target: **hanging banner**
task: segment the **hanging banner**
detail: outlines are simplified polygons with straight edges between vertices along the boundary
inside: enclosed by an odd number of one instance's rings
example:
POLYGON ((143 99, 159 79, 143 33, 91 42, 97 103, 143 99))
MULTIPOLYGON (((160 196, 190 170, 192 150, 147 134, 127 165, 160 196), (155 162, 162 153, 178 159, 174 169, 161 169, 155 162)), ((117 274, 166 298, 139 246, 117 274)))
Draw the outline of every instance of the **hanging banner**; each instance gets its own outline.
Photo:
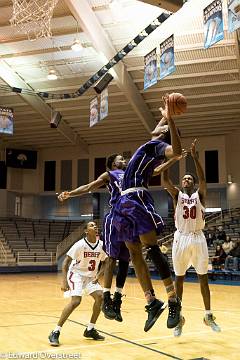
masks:
POLYGON ((108 116, 108 88, 106 88, 101 92, 100 109, 100 120, 101 120, 108 116))
POLYGON ((164 78, 175 71, 176 69, 174 55, 174 35, 172 35, 160 44, 160 79, 164 78))
POLYGON ((144 90, 145 90, 150 87, 157 83, 158 73, 157 64, 157 60, 156 47, 155 49, 151 51, 151 52, 144 56, 144 90))
POLYGON ((212 47, 211 46, 224 38, 223 25, 222 3, 222 0, 215 0, 203 10, 204 22, 204 48, 207 48, 212 47))
POLYGON ((0 107, 0 133, 13 135, 13 109, 10 108, 0 107))
POLYGON ((98 123, 99 119, 98 110, 98 101, 97 96, 91 100, 90 105, 90 124, 89 126, 91 127, 97 123, 98 123))
POLYGON ((231 32, 232 32, 240 28, 240 0, 228 0, 227 4, 228 8, 228 31, 231 32))

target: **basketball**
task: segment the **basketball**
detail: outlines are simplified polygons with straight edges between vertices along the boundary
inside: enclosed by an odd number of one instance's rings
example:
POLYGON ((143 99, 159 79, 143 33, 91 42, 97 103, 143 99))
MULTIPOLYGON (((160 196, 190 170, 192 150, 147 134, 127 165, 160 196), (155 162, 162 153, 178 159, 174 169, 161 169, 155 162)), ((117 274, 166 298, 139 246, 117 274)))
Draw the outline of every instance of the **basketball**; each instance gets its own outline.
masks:
POLYGON ((179 115, 185 113, 187 109, 187 101, 185 97, 180 93, 171 93, 169 96, 170 115, 179 115))

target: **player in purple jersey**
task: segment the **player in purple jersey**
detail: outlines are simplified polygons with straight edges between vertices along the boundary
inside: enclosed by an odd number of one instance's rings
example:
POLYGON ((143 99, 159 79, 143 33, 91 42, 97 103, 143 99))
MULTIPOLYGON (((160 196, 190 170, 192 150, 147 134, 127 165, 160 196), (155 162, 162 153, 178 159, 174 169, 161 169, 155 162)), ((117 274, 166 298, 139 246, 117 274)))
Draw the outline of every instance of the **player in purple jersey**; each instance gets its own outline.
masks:
POLYGON ((63 191, 58 197, 61 202, 71 197, 79 196, 95 190, 106 184, 110 194, 110 198, 109 203, 110 209, 109 213, 105 216, 103 223, 103 250, 107 253, 108 257, 105 262, 104 283, 104 291, 103 295, 104 299, 102 309, 106 318, 110 319, 114 319, 120 322, 122 321, 121 306, 122 291, 127 277, 130 255, 125 243, 117 241, 117 237, 118 233, 112 223, 112 209, 121 194, 122 184, 126 162, 122 155, 118 154, 113 154, 107 158, 107 168, 110 169, 101 175, 94 181, 90 182, 89 184, 83 185, 71 191, 63 191), (116 290, 112 301, 110 292, 112 283, 114 269, 116 264, 116 260, 119 260, 118 267, 118 271, 116 279, 116 290))
POLYGON ((161 173, 161 163, 174 157, 181 157, 182 149, 179 135, 172 118, 169 113, 169 99, 166 95, 164 98, 165 105, 165 109, 160 109, 162 113, 163 117, 152 133, 152 140, 139 147, 130 160, 126 169, 124 176, 121 196, 115 206, 114 211, 114 224, 119 232, 119 240, 125 242, 130 252, 130 255, 140 284, 144 292, 148 304, 146 308, 148 315, 144 330, 148 331, 153 325, 162 312, 164 306, 163 302, 156 299, 154 293, 146 263, 142 254, 142 244, 148 248, 148 255, 155 265, 160 274, 167 291, 168 297, 169 314, 167 324, 168 328, 173 328, 177 326, 180 320, 181 303, 176 294, 171 276, 170 268, 166 259, 161 252, 157 244, 157 236, 161 231, 163 227, 163 222, 160 216, 155 212, 153 199, 147 189, 149 182, 154 170, 159 164, 161 173), (135 240, 139 235, 140 241, 135 240), (171 141, 172 145, 168 145, 171 141))

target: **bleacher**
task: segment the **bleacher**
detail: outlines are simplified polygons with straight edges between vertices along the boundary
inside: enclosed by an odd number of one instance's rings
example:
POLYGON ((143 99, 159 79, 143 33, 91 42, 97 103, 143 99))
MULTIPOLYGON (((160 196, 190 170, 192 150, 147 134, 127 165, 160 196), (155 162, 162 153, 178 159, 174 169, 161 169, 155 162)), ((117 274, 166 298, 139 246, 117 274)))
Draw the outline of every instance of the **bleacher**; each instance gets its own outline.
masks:
POLYGON ((27 263, 25 264, 39 263, 52 263, 56 262, 56 251, 57 245, 75 229, 79 227, 82 223, 82 221, 77 221, 36 219, 14 218, 0 218, 0 227, 6 243, 13 255, 17 264, 27 263))

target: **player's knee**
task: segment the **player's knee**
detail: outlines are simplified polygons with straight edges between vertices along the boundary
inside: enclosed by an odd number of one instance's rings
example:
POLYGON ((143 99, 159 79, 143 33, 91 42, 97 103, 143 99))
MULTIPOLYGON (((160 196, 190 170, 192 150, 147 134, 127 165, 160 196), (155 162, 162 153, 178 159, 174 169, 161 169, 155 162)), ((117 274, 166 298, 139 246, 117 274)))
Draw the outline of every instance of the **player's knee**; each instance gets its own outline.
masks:
POLYGON ((95 300, 95 303, 101 305, 103 301, 103 292, 102 291, 98 293, 97 293, 94 300, 95 300))
POLYGON ((81 298, 80 297, 78 298, 72 298, 71 303, 72 307, 75 308, 79 306, 81 302, 81 298))
POLYGON ((152 246, 148 246, 147 248, 147 252, 148 256, 152 261, 159 272, 160 275, 162 279, 163 280, 168 278, 171 277, 171 271, 169 265, 169 264, 166 258, 162 253, 158 245, 154 245, 152 246))

